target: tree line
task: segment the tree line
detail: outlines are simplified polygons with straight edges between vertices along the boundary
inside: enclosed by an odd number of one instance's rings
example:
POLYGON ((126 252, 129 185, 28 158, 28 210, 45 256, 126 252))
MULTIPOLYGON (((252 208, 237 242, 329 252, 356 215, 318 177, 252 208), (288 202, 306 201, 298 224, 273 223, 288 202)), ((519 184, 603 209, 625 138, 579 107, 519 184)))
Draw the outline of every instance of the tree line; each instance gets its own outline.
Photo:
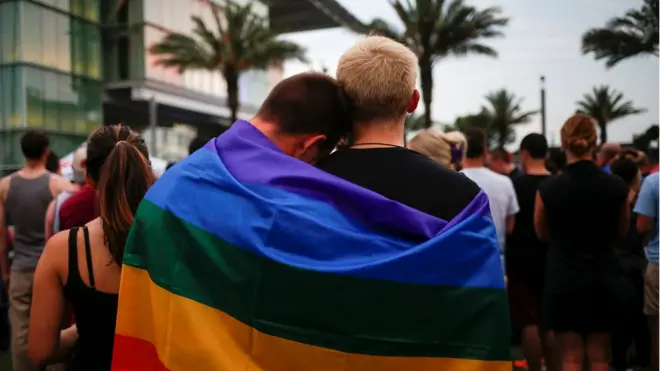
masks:
MULTIPOLYGON (((294 59, 306 62, 305 49, 297 44, 279 39, 270 29, 266 19, 255 14, 250 3, 239 5, 227 0, 221 4, 209 2, 209 8, 215 22, 209 26, 198 16, 191 17, 195 25, 191 34, 171 33, 150 47, 150 52, 158 57, 157 63, 162 66, 175 68, 181 73, 190 70, 220 71, 227 83, 227 104, 231 112, 231 122, 236 120, 240 104, 238 96, 238 83, 241 74, 252 69, 266 69, 272 64, 294 59)), ((434 84, 432 68, 446 59, 480 55, 496 58, 499 53, 487 44, 488 40, 504 36, 504 31, 509 22, 500 7, 477 8, 459 0, 388 0, 400 21, 398 26, 378 18, 366 23, 345 25, 356 33, 383 35, 405 44, 417 55, 424 112, 422 117, 412 116, 407 119, 409 131, 433 126, 431 107, 434 84)), ((592 54, 597 61, 604 60, 606 68, 612 68, 626 59, 647 55, 658 56, 658 0, 644 0, 640 8, 628 10, 623 16, 614 18, 601 27, 586 30, 582 38, 582 54, 592 54)), ((515 139, 513 126, 529 122, 538 111, 522 109, 522 99, 504 88, 485 95, 486 104, 477 112, 457 118, 453 125, 456 130, 477 126, 488 131, 491 144, 501 146, 515 139)), ((608 86, 596 86, 577 103, 577 111, 591 115, 598 123, 602 142, 607 141, 607 125, 615 120, 645 111, 623 97, 623 93, 608 86)))

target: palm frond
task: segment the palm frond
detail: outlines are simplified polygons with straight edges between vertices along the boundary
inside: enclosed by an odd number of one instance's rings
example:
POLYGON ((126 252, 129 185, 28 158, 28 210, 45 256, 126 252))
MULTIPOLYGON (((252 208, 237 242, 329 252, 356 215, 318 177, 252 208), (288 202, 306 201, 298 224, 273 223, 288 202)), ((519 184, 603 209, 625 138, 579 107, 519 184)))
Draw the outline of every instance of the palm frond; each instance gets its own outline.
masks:
POLYGON ((178 33, 174 33, 166 36, 164 39, 150 47, 149 52, 158 56, 156 63, 165 67, 176 67, 180 73, 190 69, 213 69, 218 67, 214 63, 214 56, 211 50, 204 44, 189 36, 178 33))
POLYGON ((584 33, 582 40, 582 54, 593 54, 596 60, 605 60, 606 67, 610 68, 624 60, 641 55, 653 55, 658 56, 658 0, 645 0, 644 5, 639 9, 631 9, 622 17, 615 18, 607 22, 605 27, 591 29, 584 33))
POLYGON ((577 112, 583 113, 589 115, 597 121, 602 130, 611 122, 624 117, 642 113, 647 109, 635 107, 632 101, 625 100, 622 92, 613 89, 606 85, 594 87, 590 93, 584 95, 581 101, 576 102, 577 108, 577 112))

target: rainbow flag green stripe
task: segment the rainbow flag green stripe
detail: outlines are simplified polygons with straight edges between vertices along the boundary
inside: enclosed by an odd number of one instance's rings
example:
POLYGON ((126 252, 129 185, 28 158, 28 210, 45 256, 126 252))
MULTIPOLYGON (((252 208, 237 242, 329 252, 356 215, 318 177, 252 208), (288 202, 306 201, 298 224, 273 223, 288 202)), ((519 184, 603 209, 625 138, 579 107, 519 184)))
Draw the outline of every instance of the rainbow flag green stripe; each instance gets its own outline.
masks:
POLYGON ((346 182, 285 155, 247 122, 237 122, 229 131, 166 173, 152 188, 139 208, 127 243, 122 274, 113 363, 113 370, 181 370, 198 369, 292 371, 314 370, 375 371, 405 370, 499 371, 510 370, 510 336, 507 301, 494 226, 491 219, 487 199, 482 191, 459 216, 448 222, 434 218, 346 182))
POLYGON ((348 352, 381 355, 451 357, 499 360, 509 358, 508 323, 492 321, 483 315, 483 308, 499 312, 499 316, 506 317, 508 309, 506 298, 500 289, 446 286, 426 286, 326 274, 280 264, 237 247, 184 221, 146 201, 141 205, 133 238, 144 242, 135 246, 124 256, 124 263, 148 271, 152 281, 166 290, 223 311, 238 320, 264 333, 317 346, 348 352), (165 228, 168 234, 152 234, 154 228, 165 228), (501 342, 504 346, 493 348, 491 344, 501 342), (334 303, 350 303, 350 306, 338 306, 334 303), (465 329, 465 322, 473 323, 471 327, 465 329), (208 287, 200 282, 213 282, 208 287), (194 246, 185 242, 195 240, 194 246), (183 266, 196 269, 178 269, 183 266))

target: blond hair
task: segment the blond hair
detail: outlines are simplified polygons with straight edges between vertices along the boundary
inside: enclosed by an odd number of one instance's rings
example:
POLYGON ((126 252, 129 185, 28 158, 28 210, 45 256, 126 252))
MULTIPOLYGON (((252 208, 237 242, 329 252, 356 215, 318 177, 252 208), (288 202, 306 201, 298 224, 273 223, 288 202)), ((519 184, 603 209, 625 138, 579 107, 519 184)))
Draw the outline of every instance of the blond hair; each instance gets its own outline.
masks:
POLYGON ((409 141, 408 148, 420 153, 439 163, 444 166, 449 167, 451 160, 451 152, 449 143, 445 139, 442 132, 432 129, 426 129, 419 133, 409 141))
POLYGON ((411 97, 416 89, 418 59, 415 54, 405 46, 391 39, 380 36, 369 36, 357 43, 342 55, 337 68, 337 78, 348 94, 354 105, 354 117, 356 121, 371 121, 376 119, 397 118, 405 114, 411 97))
POLYGON ((446 133, 433 129, 427 129, 422 131, 409 141, 408 148, 420 153, 428 157, 446 167, 451 167, 452 161, 451 145, 455 145, 461 150, 462 156, 461 161, 464 160, 467 146, 465 136, 461 133, 457 131, 446 133))

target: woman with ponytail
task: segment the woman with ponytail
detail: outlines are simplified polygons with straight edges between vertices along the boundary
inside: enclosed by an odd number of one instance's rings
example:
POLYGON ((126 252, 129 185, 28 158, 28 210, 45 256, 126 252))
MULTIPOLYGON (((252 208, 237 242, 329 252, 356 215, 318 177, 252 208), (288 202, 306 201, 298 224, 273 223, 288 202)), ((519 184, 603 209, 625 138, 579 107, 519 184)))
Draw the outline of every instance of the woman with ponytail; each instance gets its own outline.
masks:
POLYGON ((116 317, 122 258, 125 242, 138 206, 148 189, 156 181, 150 165, 148 151, 143 139, 126 125, 100 127, 90 138, 87 146, 86 181, 97 189, 98 195, 100 216, 82 227, 60 232, 48 241, 38 264, 35 275, 29 334, 29 355, 33 362, 40 366, 59 362, 73 354, 72 370, 110 370, 116 317), (65 308, 67 302, 72 305, 77 324, 60 332, 60 326, 66 318, 65 308))
POLYGON ((622 179, 604 172, 592 161, 597 139, 596 124, 590 116, 578 114, 568 119, 561 129, 562 148, 566 151, 567 163, 560 175, 546 180, 539 186, 535 206, 535 229, 540 238, 548 241, 548 248, 542 310, 543 328, 555 332, 560 354, 563 371, 609 371, 609 355, 611 335, 625 312, 627 280, 617 258, 615 250, 628 229, 630 212, 628 186, 622 179))

